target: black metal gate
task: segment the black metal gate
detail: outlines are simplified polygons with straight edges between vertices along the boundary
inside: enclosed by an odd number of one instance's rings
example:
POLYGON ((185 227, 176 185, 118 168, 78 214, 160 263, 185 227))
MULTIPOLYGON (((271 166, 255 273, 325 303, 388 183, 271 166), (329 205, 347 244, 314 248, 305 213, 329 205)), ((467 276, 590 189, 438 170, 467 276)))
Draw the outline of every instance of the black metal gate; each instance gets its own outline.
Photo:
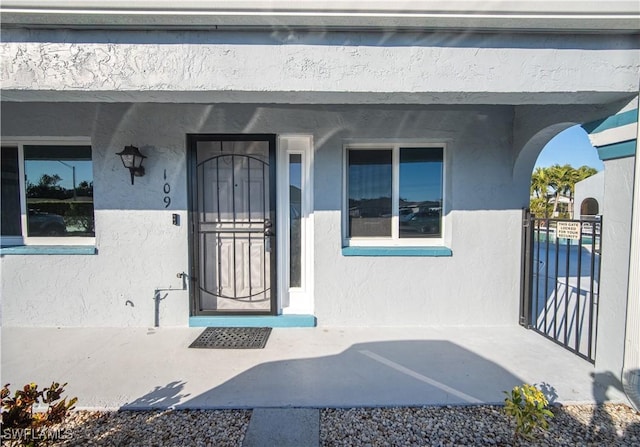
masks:
POLYGON ((523 216, 523 268, 520 311, 520 324, 537 332, 568 349, 584 359, 594 363, 597 333, 601 255, 601 241, 602 219, 600 215, 576 220, 537 218, 526 209, 523 216))
POLYGON ((189 135, 189 141, 191 165, 190 171, 191 189, 191 249, 192 275, 195 285, 192 291, 192 310, 194 315, 240 314, 276 314, 276 286, 275 213, 275 135, 247 135, 189 135))

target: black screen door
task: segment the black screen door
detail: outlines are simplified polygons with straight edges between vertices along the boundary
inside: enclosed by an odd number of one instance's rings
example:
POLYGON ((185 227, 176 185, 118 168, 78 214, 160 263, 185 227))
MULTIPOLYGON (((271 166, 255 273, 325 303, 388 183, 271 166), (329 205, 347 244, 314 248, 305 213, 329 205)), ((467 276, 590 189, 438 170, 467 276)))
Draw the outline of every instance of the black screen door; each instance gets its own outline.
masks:
POLYGON ((194 315, 235 314, 276 314, 276 252, 275 229, 275 135, 189 135, 191 173, 190 177, 191 189, 192 249, 193 305, 194 315))

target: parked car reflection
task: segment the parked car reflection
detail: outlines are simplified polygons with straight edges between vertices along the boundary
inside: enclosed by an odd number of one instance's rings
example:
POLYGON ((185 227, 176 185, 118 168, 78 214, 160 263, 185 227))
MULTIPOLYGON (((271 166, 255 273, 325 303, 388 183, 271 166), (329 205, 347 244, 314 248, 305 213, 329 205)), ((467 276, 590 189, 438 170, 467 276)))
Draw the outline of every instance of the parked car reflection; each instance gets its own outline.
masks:
POLYGON ((63 216, 38 211, 38 210, 29 209, 28 220, 28 236, 62 236, 66 234, 66 225, 63 216))
POLYGON ((408 236, 412 233, 416 233, 434 235, 440 235, 440 215, 438 212, 428 211, 420 211, 404 216, 403 217, 400 222, 400 228, 401 234, 405 234, 408 236))

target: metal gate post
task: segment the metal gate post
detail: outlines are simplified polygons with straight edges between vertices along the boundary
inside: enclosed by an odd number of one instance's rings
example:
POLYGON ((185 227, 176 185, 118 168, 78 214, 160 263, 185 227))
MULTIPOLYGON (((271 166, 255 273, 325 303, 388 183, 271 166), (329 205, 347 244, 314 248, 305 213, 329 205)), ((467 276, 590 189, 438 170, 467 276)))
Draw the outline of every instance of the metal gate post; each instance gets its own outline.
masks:
POLYGON ((532 285, 533 269, 533 240, 534 230, 533 219, 529 209, 523 209, 522 226, 522 263, 520 309, 520 313, 519 324, 527 328, 531 328, 532 285))

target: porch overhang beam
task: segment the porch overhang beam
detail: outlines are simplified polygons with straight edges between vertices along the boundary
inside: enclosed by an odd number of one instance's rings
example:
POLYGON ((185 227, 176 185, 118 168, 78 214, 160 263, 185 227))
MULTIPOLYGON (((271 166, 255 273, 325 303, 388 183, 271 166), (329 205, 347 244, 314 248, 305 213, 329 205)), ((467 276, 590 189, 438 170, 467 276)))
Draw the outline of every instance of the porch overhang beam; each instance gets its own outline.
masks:
POLYGON ((165 0, 139 0, 135 2, 116 0, 50 0, 45 3, 31 0, 9 0, 2 3, 2 27, 72 27, 143 29, 153 28, 256 29, 287 28, 339 29, 354 30, 360 29, 425 30, 507 30, 528 32, 537 31, 629 33, 640 31, 640 8, 636 1, 620 0, 600 1, 586 0, 579 2, 567 0, 545 1, 464 0, 386 1, 338 0, 330 2, 308 1, 246 1, 230 0, 223 2, 188 0, 180 2, 165 0))
POLYGON ((611 92, 347 92, 273 91, 269 92, 251 91, 162 91, 140 90, 133 91, 59 90, 8 89, 2 91, 2 100, 9 102, 46 102, 131 103, 140 102, 163 103, 220 104, 232 103, 257 104, 265 103, 274 104, 388 104, 428 105, 432 104, 453 105, 549 105, 606 104, 630 99, 634 94, 625 91, 611 92))

